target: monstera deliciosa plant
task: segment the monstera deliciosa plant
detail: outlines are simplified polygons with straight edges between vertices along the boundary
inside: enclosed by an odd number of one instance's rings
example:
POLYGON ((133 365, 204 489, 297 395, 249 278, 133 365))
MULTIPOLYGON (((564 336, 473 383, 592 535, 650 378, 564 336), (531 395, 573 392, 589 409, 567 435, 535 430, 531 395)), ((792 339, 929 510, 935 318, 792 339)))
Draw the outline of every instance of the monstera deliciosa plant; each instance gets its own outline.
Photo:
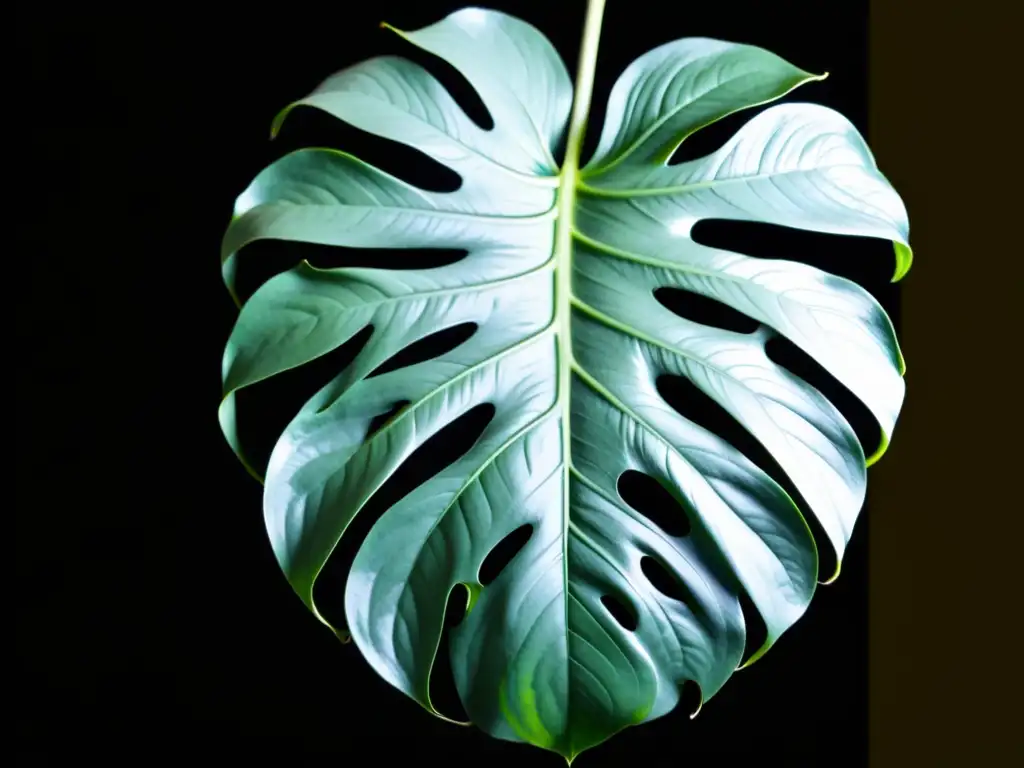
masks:
POLYGON ((494 415, 467 453, 383 512, 356 554, 343 595, 348 635, 380 676, 435 714, 427 689, 450 592, 468 589, 468 612, 450 636, 450 661, 456 689, 471 721, 494 737, 537 745, 571 758, 627 727, 663 716, 676 706, 684 683, 698 683, 703 701, 718 691, 741 663, 747 632, 740 600, 750 600, 767 631, 758 658, 805 612, 820 576, 815 541, 791 494, 729 443, 674 411, 656 389, 659 376, 682 376, 718 403, 768 450, 802 496, 839 561, 865 498, 866 468, 883 453, 904 398, 903 362, 890 320, 876 301, 855 283, 794 261, 755 258, 699 244, 690 236, 695 222, 709 218, 761 222, 804 230, 887 239, 894 244, 897 280, 911 265, 906 210, 849 120, 819 105, 784 103, 758 113, 716 152, 674 165, 667 162, 686 137, 731 113, 777 99, 817 77, 760 48, 695 37, 664 44, 633 62, 614 84, 597 148, 584 168, 579 161, 593 86, 603 1, 590 0, 575 87, 553 45, 531 25, 499 12, 469 7, 402 38, 453 65, 477 91, 493 120, 493 130, 479 128, 427 70, 401 57, 380 57, 347 68, 283 111, 274 131, 296 105, 312 106, 367 132, 414 147, 459 174, 462 183, 454 193, 427 192, 334 149, 296 150, 267 167, 241 195, 223 242, 223 275, 232 293, 239 251, 260 238, 356 248, 459 249, 467 255, 452 265, 421 269, 315 268, 305 261, 269 279, 244 303, 225 350, 220 425, 241 459, 233 399, 237 390, 325 355, 366 329, 373 330, 357 357, 300 408, 275 445, 265 474, 264 515, 270 542, 289 583, 317 618, 313 583, 354 518, 418 446, 472 408, 489 403, 494 415), (801 348, 864 403, 882 429, 881 447, 868 458, 847 420, 819 391, 769 359, 764 345, 777 334, 801 348), (758 331, 740 333, 685 320, 655 300, 654 290, 669 287, 723 302, 758 322, 758 331), (669 532, 623 501, 617 481, 630 470, 651 477, 673 496, 689 532, 669 532), (378 367, 416 341, 466 322, 477 326, 470 338, 438 357, 368 378, 378 367), (497 577, 483 587, 480 566, 501 541, 526 525, 530 537, 497 577), (645 563, 669 574, 681 591, 672 598, 652 584, 645 563), (379 427, 370 422, 403 405, 379 427), (564 138, 564 162, 552 157, 564 138))

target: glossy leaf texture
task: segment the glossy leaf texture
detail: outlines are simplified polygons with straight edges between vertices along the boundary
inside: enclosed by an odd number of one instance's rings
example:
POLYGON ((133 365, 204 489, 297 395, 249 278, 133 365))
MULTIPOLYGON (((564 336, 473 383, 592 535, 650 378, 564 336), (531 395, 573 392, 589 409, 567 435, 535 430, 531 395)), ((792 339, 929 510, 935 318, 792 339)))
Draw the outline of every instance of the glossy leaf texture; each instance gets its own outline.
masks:
POLYGON ((469 452, 386 510, 359 548, 344 592, 345 631, 380 676, 433 712, 428 690, 448 595, 462 583, 472 594, 470 610, 451 634, 451 664, 458 693, 472 722, 496 738, 526 742, 573 757, 626 727, 663 716, 677 706, 682 685, 693 680, 707 701, 741 664, 747 632, 740 599, 749 598, 768 631, 759 657, 804 613, 819 579, 817 549, 806 520, 785 490, 728 442, 677 413, 658 392, 659 376, 683 376, 728 412, 768 450, 802 496, 840 558, 865 498, 866 468, 887 445, 904 397, 902 357, 888 316, 864 288, 796 261, 754 258, 697 244, 690 235, 695 222, 708 218, 754 221, 813 231, 889 239, 895 246, 898 279, 910 266, 906 209, 851 123, 831 109, 793 102, 766 108, 707 157, 669 166, 668 157, 692 133, 736 111, 773 101, 816 77, 759 48, 700 38, 671 41, 636 60, 615 83, 595 155, 579 173, 565 173, 552 159, 569 122, 574 90, 567 69, 549 41, 530 25, 502 13, 470 8, 402 37, 455 66, 479 94, 493 119, 493 130, 481 130, 425 68, 398 57, 372 58, 330 78, 295 106, 315 107, 364 131, 411 145, 459 174, 462 186, 451 194, 421 190, 338 150, 308 149, 288 154, 264 170, 241 195, 223 243, 224 276, 230 287, 244 245, 263 238, 355 248, 460 249, 468 255, 452 265, 428 269, 316 268, 304 262, 267 280, 244 304, 226 347, 221 425, 238 455, 234 392, 327 354, 369 326, 374 329, 356 359, 299 409, 273 449, 265 479, 264 514, 272 548, 295 593, 326 624, 313 599, 313 583, 353 519, 418 446, 476 405, 491 404, 495 414, 469 452), (873 413, 884 435, 879 453, 867 458, 845 416, 822 394, 770 360, 764 346, 775 334, 787 338, 843 383, 873 413), (682 319, 655 300, 655 289, 678 288, 723 302, 760 323, 755 333, 736 333, 682 319), (629 470, 649 476, 670 494, 688 533, 671 535, 623 500, 618 481, 629 470), (477 324, 474 335, 439 357, 367 378, 379 365, 420 338, 463 323, 477 324), (525 545, 487 587, 480 584, 480 564, 504 538, 525 525, 532 531, 525 545), (655 587, 642 564, 657 568, 678 587, 672 598, 655 587), (370 422, 400 401, 408 404, 371 434, 370 422), (612 616, 609 600, 626 609, 629 622, 612 616))

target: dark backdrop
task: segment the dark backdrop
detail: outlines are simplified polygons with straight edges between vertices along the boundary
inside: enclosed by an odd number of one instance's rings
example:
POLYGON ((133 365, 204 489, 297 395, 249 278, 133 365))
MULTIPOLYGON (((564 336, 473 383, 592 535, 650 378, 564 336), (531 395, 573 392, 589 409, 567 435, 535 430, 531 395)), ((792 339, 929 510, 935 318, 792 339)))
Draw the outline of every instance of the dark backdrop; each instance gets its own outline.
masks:
MULTIPOLYGON (((32 238, 22 255, 30 280, 17 288, 18 332, 29 365, 19 366, 17 556, 19 737, 28 753, 150 761, 212 755, 263 762, 373 764, 442 759, 458 765, 506 759, 559 763, 559 758, 437 721, 376 677, 351 645, 342 647, 295 599, 274 561, 263 530, 259 486, 236 464, 217 427, 220 357, 235 314, 218 272, 218 245, 235 197, 266 163, 295 147, 341 141, 372 156, 380 147, 311 114, 296 113, 277 142, 267 140, 275 112, 340 68, 378 53, 403 50, 377 23, 383 19, 408 30, 437 20, 461 3, 381 1, 366 5, 186 10, 167 5, 32 14, 19 33, 29 64, 29 107, 15 126, 31 170, 32 238)), ((821 588, 808 613, 763 660, 733 678, 692 722, 681 712, 627 732, 580 758, 579 765, 622 765, 642 759, 652 766, 684 763, 864 766, 867 759, 867 544, 871 513, 864 511, 837 584, 821 588)), ((763 45, 809 71, 832 73, 826 82, 802 87, 793 98, 831 105, 867 132, 867 2, 816 3, 663 3, 609 0, 589 143, 593 147, 609 87, 626 64, 655 45, 681 36, 709 36, 763 45)), ((494 2, 541 28, 575 71, 583 2, 494 2)), ((864 259, 834 266, 872 289, 898 321, 898 293, 883 282, 892 264, 875 248, 860 242, 864 259)), ((735 235, 737 248, 778 256, 781 241, 756 230, 735 235)), ((267 421, 279 430, 302 400, 269 397, 260 402, 267 421)), ((753 111, 695 138, 695 149, 712 150, 753 111)))

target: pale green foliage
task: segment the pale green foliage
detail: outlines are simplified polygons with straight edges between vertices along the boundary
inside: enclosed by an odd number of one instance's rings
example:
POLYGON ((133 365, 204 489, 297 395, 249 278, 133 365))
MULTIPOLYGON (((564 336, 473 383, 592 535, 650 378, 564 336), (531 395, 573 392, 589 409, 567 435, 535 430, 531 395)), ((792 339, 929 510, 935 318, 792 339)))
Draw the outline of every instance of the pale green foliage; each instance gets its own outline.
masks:
POLYGON ((226 349, 221 423, 235 451, 234 391, 324 355, 372 323, 374 332, 356 360, 303 406, 275 446, 266 475, 264 505, 269 540, 289 582, 314 614, 313 582, 353 517, 411 453, 437 431, 477 404, 493 403, 496 415, 467 454, 386 511, 362 545, 349 576, 344 607, 355 643, 380 676, 432 711, 427 689, 447 597, 456 584, 469 584, 475 602, 450 639, 455 683, 472 722, 497 738, 530 742, 571 757, 627 726, 662 716, 676 706, 682 682, 697 681, 705 699, 717 692, 741 662, 746 632, 738 595, 747 593, 769 630, 762 654, 805 612, 818 578, 818 554, 804 518, 783 489, 730 445, 675 413, 655 390, 659 374, 684 375, 737 419, 770 451, 807 502, 840 557, 864 501, 867 460, 848 422, 824 396, 767 359, 764 342, 777 332, 804 350, 862 400, 883 429, 883 451, 903 400, 902 360, 890 322, 876 301, 855 284, 799 263, 757 259, 696 244, 689 233, 700 218, 750 220, 824 232, 890 239, 896 246, 898 278, 909 266, 906 211, 851 123, 828 108, 789 103, 765 109, 711 156, 668 167, 667 158, 690 133, 735 111, 775 99, 816 77, 761 49, 706 39, 684 39, 661 46, 632 63, 615 85, 595 157, 578 170, 579 130, 571 128, 566 162, 560 170, 551 156, 568 126, 583 126, 592 76, 572 122, 573 88, 564 63, 545 37, 518 18, 469 8, 404 38, 453 64, 477 90, 495 123, 489 132, 472 123, 435 79, 415 63, 387 56, 348 67, 295 105, 311 105, 366 131, 413 146, 460 174, 463 186, 451 194, 422 191, 337 150, 313 149, 291 153, 264 170, 240 197, 223 249, 229 286, 237 252, 253 239, 270 238, 361 248, 456 248, 469 252, 458 264, 424 270, 315 269, 305 262, 269 280, 245 303, 226 349), (651 475, 673 493, 690 516, 691 534, 673 539, 621 500, 616 480, 630 468, 651 475), (668 285, 722 301, 763 324, 754 334, 738 334, 681 319, 656 302, 652 290, 668 285), (417 339, 467 321, 480 326, 472 337, 444 356, 365 380, 374 368, 417 339), (503 537, 528 522, 534 529, 526 546, 486 589, 477 584, 481 562, 503 537), (654 557, 686 590, 685 604, 657 592, 639 568, 643 556, 654 557), (621 627, 600 601, 608 593, 630 606, 639 621, 634 632, 621 627), (399 400, 410 404, 370 437, 367 426, 399 400))

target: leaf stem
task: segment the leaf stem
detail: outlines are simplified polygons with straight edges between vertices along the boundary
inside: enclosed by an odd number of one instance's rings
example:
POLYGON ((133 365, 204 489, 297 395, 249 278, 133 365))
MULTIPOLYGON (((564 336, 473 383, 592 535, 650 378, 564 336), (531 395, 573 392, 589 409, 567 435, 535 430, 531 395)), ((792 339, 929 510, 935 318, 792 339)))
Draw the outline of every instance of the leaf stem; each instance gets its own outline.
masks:
POLYGON ((565 158, 560 172, 559 195, 557 206, 555 242, 555 297, 556 325, 559 342, 559 397, 568 413, 568 389, 570 381, 572 356, 570 319, 572 310, 571 286, 574 213, 579 175, 579 161, 591 104, 601 27, 606 0, 589 0, 577 70, 572 111, 569 120, 565 158))
POLYGON ((589 0, 578 64, 574 92, 574 101, 568 128, 567 145, 565 162, 566 170, 570 166, 578 168, 580 152, 589 115, 595 76, 600 34, 606 0, 589 0))

